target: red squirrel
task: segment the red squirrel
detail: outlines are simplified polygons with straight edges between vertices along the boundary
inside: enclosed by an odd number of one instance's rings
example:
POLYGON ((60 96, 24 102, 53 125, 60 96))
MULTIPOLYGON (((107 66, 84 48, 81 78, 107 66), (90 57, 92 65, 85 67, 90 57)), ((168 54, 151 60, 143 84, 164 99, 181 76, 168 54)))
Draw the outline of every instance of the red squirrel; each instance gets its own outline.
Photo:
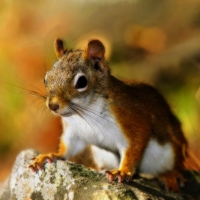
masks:
POLYGON ((187 142, 181 129, 181 125, 179 121, 175 116, 163 96, 153 87, 147 84, 139 82, 126 82, 119 80, 111 75, 107 61, 105 59, 105 48, 101 41, 97 40, 90 40, 84 50, 65 50, 62 39, 56 39, 55 44, 55 51, 58 59, 51 70, 47 72, 44 81, 46 92, 46 106, 53 112, 61 117, 63 125, 63 133, 60 140, 60 146, 57 153, 39 154, 33 161, 30 167, 34 172, 42 168, 43 164, 47 161, 51 162, 55 159, 63 158, 68 159, 81 151, 88 145, 93 145, 100 151, 108 152, 117 160, 114 169, 110 169, 106 171, 106 176, 110 181, 127 182, 131 181, 134 174, 138 172, 159 177, 164 183, 166 187, 174 191, 179 191, 179 186, 177 180, 185 181, 181 173, 184 168, 184 158, 183 151, 187 146, 187 142))

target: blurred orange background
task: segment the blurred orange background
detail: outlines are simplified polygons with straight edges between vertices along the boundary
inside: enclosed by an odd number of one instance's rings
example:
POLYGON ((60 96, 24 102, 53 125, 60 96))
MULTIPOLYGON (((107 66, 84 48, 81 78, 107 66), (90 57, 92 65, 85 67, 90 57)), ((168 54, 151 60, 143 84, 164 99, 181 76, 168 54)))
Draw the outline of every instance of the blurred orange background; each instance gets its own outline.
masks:
POLYGON ((0 104, 0 181, 4 180, 9 174, 17 154, 22 150, 28 148, 34 148, 41 152, 56 151, 62 128, 59 118, 53 116, 45 106, 45 102, 38 97, 30 94, 30 89, 44 94, 43 78, 46 71, 50 69, 56 59, 54 54, 53 45, 56 36, 65 39, 67 48, 84 48, 88 39, 97 38, 102 40, 106 47, 112 73, 119 78, 136 79, 152 84, 162 92, 183 124, 183 128, 188 139, 193 153, 199 158, 200 152, 199 148, 200 136, 199 131, 200 101, 200 2, 195 0, 187 0, 183 1, 177 0, 126 0, 122 1, 118 0, 105 1, 101 0, 71 0, 15 1, 1 0, 0 5, 0 92, 1 99, 0 104))

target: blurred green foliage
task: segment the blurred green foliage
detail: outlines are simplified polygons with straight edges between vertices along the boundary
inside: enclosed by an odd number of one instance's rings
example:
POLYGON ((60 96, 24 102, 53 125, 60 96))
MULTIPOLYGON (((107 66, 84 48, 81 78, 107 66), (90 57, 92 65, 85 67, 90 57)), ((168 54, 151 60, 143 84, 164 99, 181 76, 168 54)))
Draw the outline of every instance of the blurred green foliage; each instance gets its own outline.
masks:
POLYGON ((24 105, 24 101, 20 94, 14 92, 12 83, 16 86, 18 82, 13 71, 11 67, 11 63, 6 59, 2 57, 0 57, 1 64, 0 71, 1 82, 0 91, 1 95, 0 108, 1 112, 0 117, 0 127, 1 127, 0 131, 1 135, 0 144, 0 156, 4 155, 9 152, 12 148, 14 141, 19 137, 20 131, 19 123, 18 118, 19 117, 18 113, 20 113, 24 105))

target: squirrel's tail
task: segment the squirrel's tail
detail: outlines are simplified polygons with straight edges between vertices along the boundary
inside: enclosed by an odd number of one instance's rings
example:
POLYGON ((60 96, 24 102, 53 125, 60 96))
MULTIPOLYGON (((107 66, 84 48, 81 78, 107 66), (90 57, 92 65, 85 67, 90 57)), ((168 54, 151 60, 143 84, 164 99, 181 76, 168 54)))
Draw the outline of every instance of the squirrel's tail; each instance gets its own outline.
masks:
POLYGON ((184 164, 185 168, 185 169, 192 170, 196 171, 200 176, 200 159, 188 148, 190 147, 184 146, 183 147, 183 154, 185 162, 184 164))

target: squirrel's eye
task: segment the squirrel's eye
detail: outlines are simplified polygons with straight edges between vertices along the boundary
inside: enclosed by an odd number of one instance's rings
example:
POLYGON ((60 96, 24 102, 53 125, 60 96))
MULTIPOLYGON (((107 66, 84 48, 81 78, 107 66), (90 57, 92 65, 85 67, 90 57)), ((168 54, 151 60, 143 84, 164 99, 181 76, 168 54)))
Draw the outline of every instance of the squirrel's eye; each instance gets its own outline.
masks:
POLYGON ((74 84, 76 89, 80 92, 85 91, 87 88, 88 84, 87 77, 86 79, 85 75, 81 74, 77 74, 75 78, 75 84, 74 84))
POLYGON ((86 87, 87 85, 87 80, 85 76, 80 76, 82 77, 79 77, 75 86, 76 89, 81 89, 86 87))

